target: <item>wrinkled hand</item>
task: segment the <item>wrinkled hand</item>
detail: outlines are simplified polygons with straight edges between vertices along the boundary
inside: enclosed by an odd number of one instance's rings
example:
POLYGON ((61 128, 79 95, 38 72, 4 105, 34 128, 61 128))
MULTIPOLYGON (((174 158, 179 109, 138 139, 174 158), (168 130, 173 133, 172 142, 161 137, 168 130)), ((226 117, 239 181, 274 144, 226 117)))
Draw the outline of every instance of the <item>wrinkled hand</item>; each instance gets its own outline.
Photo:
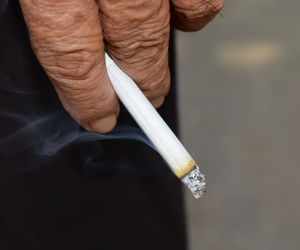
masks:
POLYGON ((169 5, 169 0, 34 0, 20 0, 21 7, 27 24, 33 49, 49 78, 53 84, 64 107, 82 126, 89 130, 99 132, 109 132, 115 125, 119 110, 119 104, 106 72, 104 57, 104 49, 108 52, 120 67, 133 78, 143 92, 155 107, 159 107, 163 102, 168 92, 170 84, 170 76, 168 66, 168 51, 170 20, 170 11, 172 15, 172 24, 179 29, 189 31, 199 30, 213 18, 220 10, 224 4, 224 0, 172 0, 169 5))

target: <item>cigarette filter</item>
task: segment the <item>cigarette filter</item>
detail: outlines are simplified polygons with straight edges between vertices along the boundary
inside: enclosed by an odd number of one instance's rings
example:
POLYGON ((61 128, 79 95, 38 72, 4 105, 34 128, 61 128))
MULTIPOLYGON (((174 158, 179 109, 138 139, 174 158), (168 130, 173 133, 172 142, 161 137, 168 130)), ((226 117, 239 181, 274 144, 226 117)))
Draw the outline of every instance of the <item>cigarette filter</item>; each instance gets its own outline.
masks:
POLYGON ((114 61, 110 58, 108 54, 105 55, 107 70, 111 83, 116 93, 123 104, 146 135, 156 148, 158 152, 166 162, 175 175, 191 190, 195 198, 200 198, 205 190, 205 177, 201 172, 197 164, 159 114, 131 78, 118 67, 114 61))

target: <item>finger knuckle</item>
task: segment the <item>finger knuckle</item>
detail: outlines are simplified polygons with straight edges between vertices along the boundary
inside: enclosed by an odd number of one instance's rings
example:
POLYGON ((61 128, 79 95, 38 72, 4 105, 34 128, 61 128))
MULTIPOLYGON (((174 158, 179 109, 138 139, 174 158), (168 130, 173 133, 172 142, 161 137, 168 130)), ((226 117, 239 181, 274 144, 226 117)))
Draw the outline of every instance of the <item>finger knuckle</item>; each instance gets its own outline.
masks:
MULTIPOLYGON (((68 3, 65 1, 44 1, 46 6, 37 4, 35 5, 33 10, 27 19, 31 45, 38 59, 47 72, 51 77, 64 78, 83 78, 87 77, 95 65, 99 60, 100 56, 100 52, 103 47, 100 34, 97 23, 97 13, 88 15, 78 8, 83 5, 83 1, 76 2, 72 0, 68 3), (63 8, 67 9, 65 15, 58 15, 63 8), (41 8, 44 6, 44 10, 41 8)), ((84 7, 87 13, 91 12, 92 6, 84 7)))
POLYGON ((202 18, 209 18, 215 16, 223 7, 225 3, 225 0, 211 0, 213 1, 206 0, 202 0, 192 1, 184 0, 179 2, 174 5, 175 10, 183 16, 183 18, 187 20, 187 21, 202 18))
POLYGON ((81 50, 83 51, 51 51, 47 53, 40 54, 40 60, 43 66, 50 77, 57 79, 64 79, 83 80, 89 78, 95 68, 96 68, 100 61, 100 57, 99 53, 92 53, 87 51, 81 50))
POLYGON ((168 0, 135 0, 125 1, 119 0, 115 1, 107 0, 100 0, 99 3, 101 17, 103 21, 104 25, 104 30, 107 26, 105 25, 115 25, 119 28, 131 26, 136 26, 146 21, 161 17, 163 14, 168 12, 169 3, 168 0))
POLYGON ((164 74, 159 75, 159 76, 148 81, 141 85, 140 87, 145 94, 149 99, 153 99, 167 95, 169 91, 171 82, 170 81, 170 74, 168 69, 164 74))
POLYGON ((89 122, 103 117, 115 111, 117 103, 116 97, 113 92, 105 92, 105 94, 101 94, 100 96, 96 94, 83 94, 75 96, 73 100, 71 101, 72 105, 72 112, 77 119, 81 124, 85 124, 89 122))
MULTIPOLYGON (((170 18, 168 8, 161 8, 160 1, 151 1, 156 2, 154 6, 152 5, 147 8, 143 7, 139 12, 135 11, 135 15, 130 12, 129 16, 125 18, 122 16, 118 15, 118 12, 109 15, 117 15, 113 18, 103 19, 104 37, 107 43, 107 50, 119 61, 128 64, 137 64, 142 65, 149 64, 156 60, 159 57, 160 53, 168 47, 169 37, 169 20, 170 18), (119 18, 124 18, 124 21, 119 18)), ((142 1, 131 1, 134 2, 144 2, 142 1)))
POLYGON ((58 81, 53 81, 54 85, 65 108, 74 118, 82 124, 95 119, 100 118, 106 115, 117 111, 117 99, 113 90, 110 84, 108 84, 108 80, 103 77, 100 77, 100 79, 104 80, 99 82, 99 74, 95 74, 95 77, 83 81, 73 80, 67 79, 62 82, 58 81))
POLYGON ((116 59, 127 64, 131 64, 133 65, 137 64, 144 65, 148 65, 154 62, 160 56, 161 52, 168 48, 169 36, 169 27, 166 25, 160 28, 159 25, 151 24, 154 27, 148 27, 148 29, 132 30, 121 36, 113 41, 110 41, 107 46, 110 53, 112 53, 116 59))

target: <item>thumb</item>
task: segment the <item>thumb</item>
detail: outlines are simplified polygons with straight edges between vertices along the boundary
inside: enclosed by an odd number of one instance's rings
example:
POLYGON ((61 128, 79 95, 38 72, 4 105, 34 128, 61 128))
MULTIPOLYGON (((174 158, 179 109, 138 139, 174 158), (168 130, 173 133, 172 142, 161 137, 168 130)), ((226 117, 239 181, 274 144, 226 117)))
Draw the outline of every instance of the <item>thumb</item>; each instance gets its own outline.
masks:
POLYGON ((29 32, 32 46, 42 66, 53 84, 64 107, 70 114, 75 119, 86 129, 98 132, 109 132, 115 125, 119 107, 118 101, 110 83, 106 71, 104 57, 104 46, 102 36, 102 31, 98 14, 98 9, 94 0, 72 0, 68 1, 50 0, 20 0, 21 6, 29 32))

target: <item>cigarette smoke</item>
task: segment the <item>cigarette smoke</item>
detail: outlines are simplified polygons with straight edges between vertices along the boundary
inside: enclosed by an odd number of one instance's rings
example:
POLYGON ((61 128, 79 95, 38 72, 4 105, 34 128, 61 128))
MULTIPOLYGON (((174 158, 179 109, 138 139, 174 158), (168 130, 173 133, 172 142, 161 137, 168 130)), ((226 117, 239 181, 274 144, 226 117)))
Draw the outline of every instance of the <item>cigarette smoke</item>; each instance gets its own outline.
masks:
MULTIPOLYGON (((49 80, 39 64, 31 49, 25 24, 17 1, 1 1, 0 2, 0 176, 26 172, 51 164, 55 159, 66 152, 78 163, 78 161, 86 173, 92 175, 105 168, 111 169, 116 166, 132 172, 152 175, 162 171, 168 173, 168 169, 154 166, 143 159, 132 164, 128 164, 127 152, 131 153, 132 158, 138 157, 142 158, 145 151, 143 147, 155 149, 151 143, 132 119, 126 110, 122 107, 117 127, 112 132, 105 134, 92 133, 84 130, 75 122, 63 108, 49 80), (10 25, 1 25, 5 23, 10 25), (138 166, 138 168, 130 165, 138 166)), ((151 158, 159 157, 159 155, 148 150, 151 158)))
POLYGON ((86 131, 66 113, 59 101, 57 96, 51 84, 33 56, 32 55, 27 59, 26 51, 18 46, 14 41, 9 41, 4 37, 0 37, 0 44, 5 46, 0 47, 0 63, 2 67, 0 70, 0 129, 0 174, 11 174, 24 172, 41 167, 47 164, 61 152, 75 145, 85 144, 78 153, 82 160, 82 164, 83 168, 96 170, 101 167, 101 158, 103 155, 103 141, 109 141, 114 144, 118 144, 123 140, 137 141, 146 145, 149 147, 154 148, 151 143, 130 117, 126 110, 122 107, 118 125, 112 132, 105 134, 100 134, 86 131), (9 62, 2 64, 1 60, 7 60, 7 62, 13 61, 17 61, 18 67, 12 67, 9 62), (13 71, 17 69, 18 75, 13 71))
MULTIPOLYGON (((145 145, 150 148, 155 149, 153 145, 130 117, 124 107, 121 108, 119 123, 115 129, 111 132, 106 134, 101 134, 87 131, 81 128, 77 122, 73 120, 63 108, 59 101, 57 96, 49 81, 41 74, 41 82, 30 82, 24 77, 25 81, 20 84, 19 77, 6 71, 0 70, 0 106, 2 111, 0 111, 0 175, 8 175, 25 172, 51 164, 51 161, 62 152, 76 146, 79 157, 83 168, 87 174, 92 175, 102 173, 104 168, 111 169, 113 164, 112 159, 108 160, 104 160, 106 154, 103 150, 108 142, 112 145, 117 145, 125 141, 136 141, 145 145), (48 84, 40 84, 45 81, 48 84)), ((145 167, 138 168, 130 167, 128 169, 128 164, 119 164, 124 170, 141 174, 155 174, 162 169, 152 169, 145 167)), ((117 160, 120 152, 116 151, 116 154, 113 160, 117 160)), ((20 57, 20 55, 14 55, 20 57)))
POLYGON ((126 139, 139 141, 155 149, 151 142, 147 139, 141 130, 136 127, 123 125, 118 126, 111 132, 106 134, 102 134, 86 131, 80 128, 78 124, 70 118, 66 116, 64 112, 59 112, 32 119, 23 115, 2 112, 0 115, 3 119, 12 120, 20 124, 20 129, 0 140, 1 153, 6 154, 15 153, 23 150, 30 146, 36 148, 35 153, 42 156, 53 156, 60 152, 59 151, 68 146, 85 142, 107 140, 126 140, 126 139))
MULTIPOLYGON (((110 141, 117 144, 121 141, 128 140, 140 142, 154 149, 154 147, 141 130, 132 121, 127 124, 123 122, 125 116, 127 119, 129 115, 123 108, 121 112, 120 123, 111 133, 103 134, 85 131, 60 106, 58 110, 38 110, 34 105, 39 103, 37 99, 47 99, 46 95, 34 93, 32 94, 26 90, 20 90, 13 88, 11 83, 8 88, 7 82, 0 81, 0 92, 15 97, 14 99, 7 99, 8 103, 16 101, 23 104, 19 113, 16 108, 12 110, 8 109, 0 112, 0 120, 4 129, 0 135, 0 174, 10 174, 18 172, 25 172, 37 167, 41 167, 47 163, 62 151, 76 145, 83 144, 88 145, 88 148, 84 147, 81 153, 83 161, 83 167, 95 169, 100 165, 102 154, 102 141, 110 141), (22 166, 21 169, 14 169, 15 161, 11 162, 7 160, 19 154, 24 155, 29 154, 31 159, 27 166, 22 166), (84 144, 89 142, 96 142, 92 145, 84 144), (25 108, 27 112, 26 115, 21 110, 25 108)), ((49 95, 49 100, 57 97, 49 95)), ((9 79, 7 78, 0 78, 1 79, 9 79)))

